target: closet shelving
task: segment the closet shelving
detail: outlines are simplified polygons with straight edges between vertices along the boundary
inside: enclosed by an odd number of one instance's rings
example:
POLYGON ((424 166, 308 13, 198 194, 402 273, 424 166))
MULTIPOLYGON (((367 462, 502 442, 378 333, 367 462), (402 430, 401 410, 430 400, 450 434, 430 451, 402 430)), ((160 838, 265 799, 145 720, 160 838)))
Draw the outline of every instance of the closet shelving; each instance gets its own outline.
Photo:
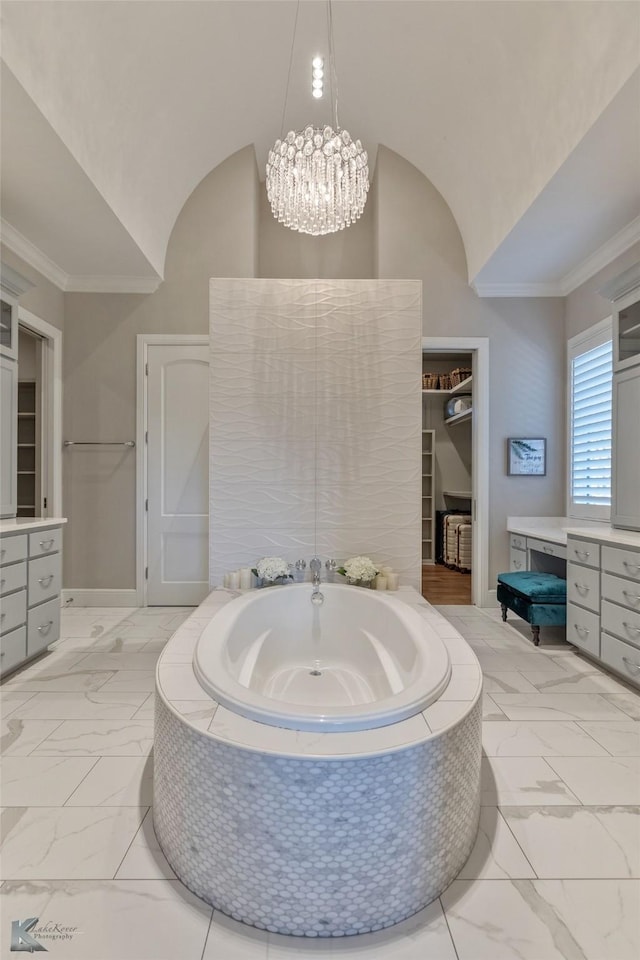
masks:
POLYGON ((433 563, 435 558, 434 543, 435 527, 434 477, 435 429, 422 429, 422 436, 422 533, 422 563, 433 563))
POLYGON ((28 517, 37 515, 37 432, 38 428, 37 417, 37 386, 34 380, 18 380, 18 411, 17 415, 18 427, 17 498, 17 516, 28 517))

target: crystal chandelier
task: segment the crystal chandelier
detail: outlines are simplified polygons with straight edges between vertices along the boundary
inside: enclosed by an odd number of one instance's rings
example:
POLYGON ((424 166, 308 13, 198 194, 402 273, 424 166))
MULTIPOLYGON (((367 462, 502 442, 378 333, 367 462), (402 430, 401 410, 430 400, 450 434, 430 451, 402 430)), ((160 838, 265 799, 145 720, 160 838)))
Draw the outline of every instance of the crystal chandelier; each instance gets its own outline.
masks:
POLYGON ((333 80, 335 127, 327 125, 321 128, 308 125, 301 131, 290 130, 283 139, 278 139, 269 153, 266 168, 266 183, 267 195, 275 218, 285 226, 298 232, 318 236, 339 231, 355 222, 363 213, 369 186, 368 157, 359 140, 353 140, 348 131, 338 127, 337 86, 333 56, 333 35, 330 0, 328 5, 330 59, 333 80))

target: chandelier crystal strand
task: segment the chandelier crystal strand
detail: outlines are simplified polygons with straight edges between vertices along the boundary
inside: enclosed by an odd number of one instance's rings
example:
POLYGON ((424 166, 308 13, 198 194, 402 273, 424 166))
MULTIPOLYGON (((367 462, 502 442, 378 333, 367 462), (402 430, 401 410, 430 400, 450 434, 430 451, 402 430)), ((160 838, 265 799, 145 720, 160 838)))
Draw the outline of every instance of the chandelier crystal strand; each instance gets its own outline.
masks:
POLYGON ((369 186, 368 157, 359 140, 353 141, 347 130, 335 130, 327 124, 323 129, 309 125, 302 131, 289 131, 284 140, 277 140, 269 155, 266 170, 267 193, 273 214, 280 223, 299 232, 314 235, 323 235, 341 230, 355 222, 363 213, 369 186))

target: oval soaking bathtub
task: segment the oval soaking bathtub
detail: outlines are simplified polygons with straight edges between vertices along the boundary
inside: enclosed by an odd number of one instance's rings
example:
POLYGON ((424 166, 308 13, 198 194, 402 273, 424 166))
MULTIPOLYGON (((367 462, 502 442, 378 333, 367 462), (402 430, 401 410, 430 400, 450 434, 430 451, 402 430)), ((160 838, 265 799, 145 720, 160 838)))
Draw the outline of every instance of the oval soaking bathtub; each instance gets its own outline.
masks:
POLYGON ((302 937, 339 937, 371 932, 403 921, 439 896, 457 875, 475 844, 480 806, 481 712, 482 675, 476 656, 454 628, 410 587, 391 597, 362 588, 323 584, 324 604, 318 609, 310 602, 312 586, 303 584, 250 592, 241 596, 216 588, 169 641, 159 658, 156 676, 153 818, 158 842, 178 878, 193 892, 222 913, 263 930, 302 937))
POLYGON ((449 682, 451 670, 447 648, 426 621, 412 608, 393 597, 365 589, 337 584, 322 584, 323 604, 312 605, 309 583, 253 591, 228 603, 214 616, 198 642, 194 657, 194 671, 201 685, 215 701, 241 715, 262 723, 303 731, 343 731, 368 729, 392 724, 420 713, 438 698, 449 682))

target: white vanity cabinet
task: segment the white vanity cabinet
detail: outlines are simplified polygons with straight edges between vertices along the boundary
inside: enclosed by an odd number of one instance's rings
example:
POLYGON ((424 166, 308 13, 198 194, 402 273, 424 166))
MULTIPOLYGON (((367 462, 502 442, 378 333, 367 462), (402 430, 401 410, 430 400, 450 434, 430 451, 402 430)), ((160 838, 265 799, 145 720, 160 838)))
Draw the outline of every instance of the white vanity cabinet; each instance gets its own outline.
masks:
POLYGON ((527 538, 521 535, 515 534, 510 535, 509 555, 510 559, 509 568, 510 572, 516 572, 528 570, 527 561, 527 538))
POLYGON ((17 435, 18 391, 18 297, 34 285, 3 262, 0 265, 0 518, 15 517, 17 510, 17 435))
POLYGON ((0 521, 0 675, 4 676, 43 651, 59 637, 60 622, 61 560, 63 518, 42 520, 28 519, 0 521))
POLYGON ((566 550, 567 554, 566 580, 567 584, 567 640, 592 656, 600 658, 600 571, 599 567, 600 551, 599 544, 568 537, 566 550))

